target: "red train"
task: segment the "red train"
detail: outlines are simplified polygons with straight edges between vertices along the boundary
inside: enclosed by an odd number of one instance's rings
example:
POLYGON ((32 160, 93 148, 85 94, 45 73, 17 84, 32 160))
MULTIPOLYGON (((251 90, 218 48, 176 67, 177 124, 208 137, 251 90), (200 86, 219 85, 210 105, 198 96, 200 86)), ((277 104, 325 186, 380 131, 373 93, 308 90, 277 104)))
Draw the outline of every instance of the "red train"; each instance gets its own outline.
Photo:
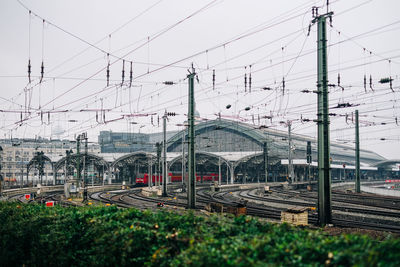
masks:
MULTIPOLYGON (((218 174, 212 173, 208 174, 206 174, 201 177, 200 175, 196 175, 196 179, 199 183, 201 180, 201 178, 203 178, 203 182, 218 181, 218 174)), ((144 174, 139 174, 136 178, 136 184, 140 184, 147 185, 149 177, 148 173, 142 173, 144 174)), ((183 175, 179 174, 167 173, 170 178, 171 182, 182 182, 182 176, 183 175)), ((158 183, 160 180, 162 183, 162 175, 153 175, 152 180, 153 184, 158 183)))

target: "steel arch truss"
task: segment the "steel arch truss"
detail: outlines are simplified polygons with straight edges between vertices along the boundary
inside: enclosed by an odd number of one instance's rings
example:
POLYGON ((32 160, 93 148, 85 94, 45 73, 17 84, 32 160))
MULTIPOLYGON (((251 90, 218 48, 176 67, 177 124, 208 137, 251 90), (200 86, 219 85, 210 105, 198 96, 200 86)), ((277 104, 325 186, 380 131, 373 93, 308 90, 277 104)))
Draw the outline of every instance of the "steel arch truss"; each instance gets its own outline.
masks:
POLYGON ((76 166, 79 160, 80 165, 82 170, 85 159, 88 162, 93 163, 97 169, 103 168, 103 165, 106 170, 110 169, 109 168, 109 164, 102 158, 94 154, 89 153, 86 155, 86 159, 83 158, 85 158, 85 154, 81 154, 80 153, 79 158, 77 154, 71 154, 71 155, 67 157, 67 156, 62 158, 54 164, 54 169, 55 173, 59 171, 61 169, 66 166, 68 168, 75 168, 76 170, 76 166))
POLYGON ((149 160, 153 162, 154 165, 156 161, 156 156, 153 154, 148 152, 140 151, 138 152, 134 152, 123 156, 117 159, 111 164, 111 168, 121 168, 125 166, 126 165, 130 165, 137 164, 137 163, 145 165, 149 164, 149 160))

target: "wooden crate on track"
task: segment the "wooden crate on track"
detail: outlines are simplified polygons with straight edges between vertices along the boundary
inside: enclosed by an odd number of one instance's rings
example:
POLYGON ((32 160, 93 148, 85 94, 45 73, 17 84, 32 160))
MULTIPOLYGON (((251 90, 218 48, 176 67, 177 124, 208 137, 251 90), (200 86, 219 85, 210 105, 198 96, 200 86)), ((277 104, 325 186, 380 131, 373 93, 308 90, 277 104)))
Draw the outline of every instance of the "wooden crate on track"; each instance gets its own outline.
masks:
POLYGON ((295 225, 308 225, 308 208, 306 207, 294 207, 281 212, 281 222, 284 222, 295 225))

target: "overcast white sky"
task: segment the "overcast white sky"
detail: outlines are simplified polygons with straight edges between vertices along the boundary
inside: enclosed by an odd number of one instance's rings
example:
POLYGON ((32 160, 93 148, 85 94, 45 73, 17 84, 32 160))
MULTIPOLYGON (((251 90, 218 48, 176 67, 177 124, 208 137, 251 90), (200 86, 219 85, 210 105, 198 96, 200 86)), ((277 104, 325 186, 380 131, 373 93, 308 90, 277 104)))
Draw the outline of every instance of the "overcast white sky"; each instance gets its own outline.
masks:
MULTIPOLYGON (((307 37, 308 26, 312 18, 311 7, 320 6, 320 13, 326 12, 326 1, 306 0, 285 0, 281 1, 247 0, 184 1, 179 0, 126 1, 30 0, 2 0, 0 4, 0 84, 1 136, 21 137, 74 138, 75 134, 87 131, 91 140, 96 141, 99 130, 159 132, 158 119, 166 110, 180 114, 169 119, 168 130, 179 130, 187 112, 187 70, 193 61, 200 82, 195 84, 196 108, 204 119, 214 119, 219 111, 224 117, 244 120, 256 126, 265 125, 278 129, 287 130, 279 121, 293 120, 293 133, 316 136, 316 124, 300 119, 316 119, 316 94, 301 93, 301 90, 316 90, 316 25, 307 37), (252 90, 244 89, 244 73, 250 74, 251 64, 252 90), (106 81, 107 51, 110 55, 110 87, 106 81), (27 68, 29 57, 32 65, 32 82, 28 85, 27 68), (129 86, 129 61, 133 61, 133 84, 129 86), (125 84, 121 86, 122 57, 125 61, 125 84), (43 81, 39 85, 40 69, 43 58, 45 70, 43 81), (215 89, 212 85, 212 69, 216 72, 215 89), (163 81, 175 81, 175 86, 164 86, 163 81), (102 123, 101 108, 105 110, 106 124, 102 123), (285 77, 285 89, 281 86, 285 77), (273 90, 262 90, 264 86, 273 90), (21 115, 25 120, 20 124, 21 115)), ((359 108, 361 124, 361 147, 375 151, 388 158, 400 158, 399 68, 400 64, 400 18, 398 14, 400 4, 399 0, 331 0, 330 10, 334 12, 332 27, 328 27, 329 62, 329 81, 336 85, 339 72, 343 89, 336 87, 330 90, 331 112, 338 115, 331 118, 331 141, 354 143, 354 125, 351 120, 353 111, 359 108), (379 79, 393 77, 392 92, 388 84, 380 84, 379 79), (355 107, 335 108, 338 104, 349 103, 355 107), (367 90, 364 89, 364 74, 367 78, 367 90), (372 90, 368 83, 372 76, 372 90)))

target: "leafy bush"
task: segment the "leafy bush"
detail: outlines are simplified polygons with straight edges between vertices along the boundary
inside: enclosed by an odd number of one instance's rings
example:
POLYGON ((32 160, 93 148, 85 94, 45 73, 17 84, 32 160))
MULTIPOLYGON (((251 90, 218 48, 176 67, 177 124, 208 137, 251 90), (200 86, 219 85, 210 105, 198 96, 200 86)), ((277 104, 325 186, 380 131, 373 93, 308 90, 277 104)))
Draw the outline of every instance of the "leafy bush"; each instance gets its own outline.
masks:
POLYGON ((208 217, 196 216, 190 211, 182 215, 164 211, 155 212, 132 209, 119 209, 115 207, 46 208, 40 205, 25 205, 13 203, 0 203, 0 265, 11 266, 126 266, 185 266, 189 265, 200 266, 314 266, 322 265, 343 266, 400 266, 398 254, 400 250, 400 240, 392 237, 380 242, 361 235, 326 236, 322 232, 292 227, 286 224, 278 225, 267 223, 245 216, 230 218, 215 216, 208 217))

